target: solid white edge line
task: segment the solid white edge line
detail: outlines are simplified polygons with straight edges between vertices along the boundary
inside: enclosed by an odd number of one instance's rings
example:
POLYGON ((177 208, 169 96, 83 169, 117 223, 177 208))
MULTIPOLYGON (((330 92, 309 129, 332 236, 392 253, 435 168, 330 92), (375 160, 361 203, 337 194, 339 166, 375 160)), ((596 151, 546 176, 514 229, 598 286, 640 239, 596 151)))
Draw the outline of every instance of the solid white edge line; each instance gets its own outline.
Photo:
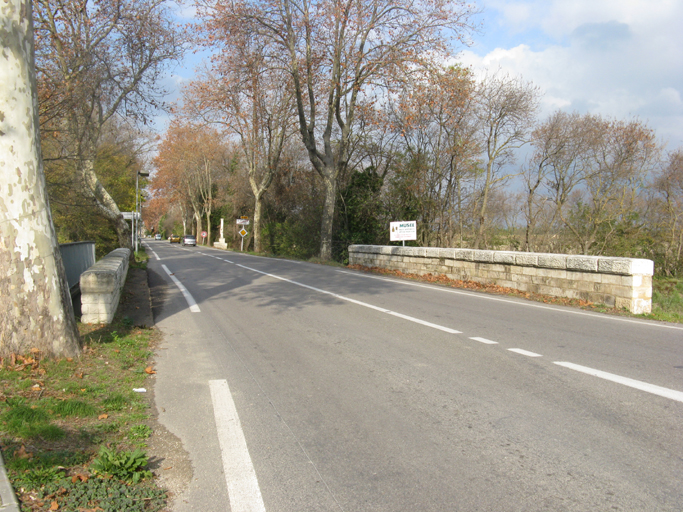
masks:
POLYGON ((149 249, 155 257, 157 259, 155 260, 160 260, 160 257, 158 255, 152 248, 145 245, 144 247, 147 249, 149 249))
POLYGON ((498 342, 490 340, 485 338, 479 337, 470 337, 469 339, 480 342, 486 344, 495 345, 493 344, 498 344, 498 342))
POLYGON ((367 275, 360 272, 353 272, 340 270, 336 272, 372 279, 411 286, 431 289, 431 290, 468 296, 485 300, 489 300, 507 303, 527 307, 550 310, 555 312, 587 316, 597 319, 631 323, 654 327, 678 330, 683 330, 683 327, 658 323, 655 321, 645 321, 609 315, 592 313, 588 312, 570 309, 565 309, 539 304, 530 303, 525 301, 510 300, 481 293, 475 293, 436 286, 375 276, 367 275))
POLYGON ((522 349, 516 348, 511 348, 506 350, 513 352, 530 357, 542 357, 542 355, 522 349))
POLYGON ((683 402, 683 392, 670 389, 629 378, 568 362, 554 362, 554 364, 606 380, 624 385, 636 389, 677 401, 683 402))
POLYGON ((321 293, 332 296, 341 300, 353 303, 365 307, 401 318, 416 323, 440 330, 452 334, 461 334, 461 332, 453 329, 435 324, 409 316, 388 310, 377 306, 340 295, 308 285, 301 283, 282 277, 245 266, 237 263, 236 266, 249 270, 283 281, 302 287, 321 293))
POLYGON ((430 327, 449 333, 454 334, 462 334, 462 332, 446 327, 435 324, 413 317, 405 315, 392 311, 387 311, 388 314, 416 323, 430 327))
POLYGON ((266 512, 257 478, 249 452, 236 408, 228 385, 227 380, 210 380, 209 384, 214 412, 215 420, 230 504, 230 511, 235 512, 266 512))
POLYGON ((167 266, 162 264, 162 267, 166 272, 179 289, 185 298, 187 302, 191 312, 196 313, 201 312, 199 307, 193 297, 180 281, 171 273, 167 266))

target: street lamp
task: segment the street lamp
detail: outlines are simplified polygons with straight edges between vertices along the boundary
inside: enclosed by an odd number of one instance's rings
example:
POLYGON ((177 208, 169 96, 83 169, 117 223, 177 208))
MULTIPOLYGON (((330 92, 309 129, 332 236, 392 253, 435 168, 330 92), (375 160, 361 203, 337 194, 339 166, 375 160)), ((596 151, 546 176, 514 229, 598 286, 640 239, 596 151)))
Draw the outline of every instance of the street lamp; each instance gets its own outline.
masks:
POLYGON ((132 224, 133 232, 132 234, 134 242, 134 251, 137 252, 138 250, 139 232, 138 234, 139 226, 141 201, 139 199, 139 177, 149 177, 149 171, 143 170, 138 170, 136 173, 136 184, 135 205, 135 209, 132 224))

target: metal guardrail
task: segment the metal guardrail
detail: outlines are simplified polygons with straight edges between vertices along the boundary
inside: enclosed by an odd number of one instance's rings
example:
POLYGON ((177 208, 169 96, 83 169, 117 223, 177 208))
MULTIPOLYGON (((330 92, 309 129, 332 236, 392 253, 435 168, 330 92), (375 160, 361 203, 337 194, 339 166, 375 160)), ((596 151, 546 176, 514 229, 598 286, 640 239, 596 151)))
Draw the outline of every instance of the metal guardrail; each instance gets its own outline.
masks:
POLYGON ((95 242, 89 241, 84 242, 79 242, 60 244, 60 250, 66 273, 69 288, 72 296, 79 291, 79 282, 81 274, 91 267, 95 262, 95 242))

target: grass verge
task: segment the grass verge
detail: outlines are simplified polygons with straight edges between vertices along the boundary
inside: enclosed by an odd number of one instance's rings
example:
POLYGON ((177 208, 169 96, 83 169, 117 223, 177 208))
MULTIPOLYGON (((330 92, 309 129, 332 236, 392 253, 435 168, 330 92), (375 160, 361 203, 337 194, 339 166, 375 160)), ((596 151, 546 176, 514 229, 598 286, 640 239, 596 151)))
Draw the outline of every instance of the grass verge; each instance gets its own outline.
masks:
POLYGON ((128 319, 117 318, 109 325, 79 325, 84 348, 79 358, 44 359, 36 348, 25 354, 15 354, 0 360, 0 444, 9 478, 18 497, 22 511, 160 511, 166 506, 166 492, 155 485, 145 452, 146 442, 152 433, 147 394, 143 392, 155 372, 150 362, 158 334, 156 330, 134 327, 128 319))

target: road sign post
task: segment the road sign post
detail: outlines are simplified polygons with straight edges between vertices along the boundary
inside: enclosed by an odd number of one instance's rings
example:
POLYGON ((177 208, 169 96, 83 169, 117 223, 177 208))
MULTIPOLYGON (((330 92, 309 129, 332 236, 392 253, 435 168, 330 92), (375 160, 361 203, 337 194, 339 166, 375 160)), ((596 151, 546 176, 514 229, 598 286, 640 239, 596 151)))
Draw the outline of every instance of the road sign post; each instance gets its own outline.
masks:
POLYGON ((242 238, 241 239, 241 252, 243 252, 243 248, 244 238, 248 233, 243 227, 239 232, 242 238))

